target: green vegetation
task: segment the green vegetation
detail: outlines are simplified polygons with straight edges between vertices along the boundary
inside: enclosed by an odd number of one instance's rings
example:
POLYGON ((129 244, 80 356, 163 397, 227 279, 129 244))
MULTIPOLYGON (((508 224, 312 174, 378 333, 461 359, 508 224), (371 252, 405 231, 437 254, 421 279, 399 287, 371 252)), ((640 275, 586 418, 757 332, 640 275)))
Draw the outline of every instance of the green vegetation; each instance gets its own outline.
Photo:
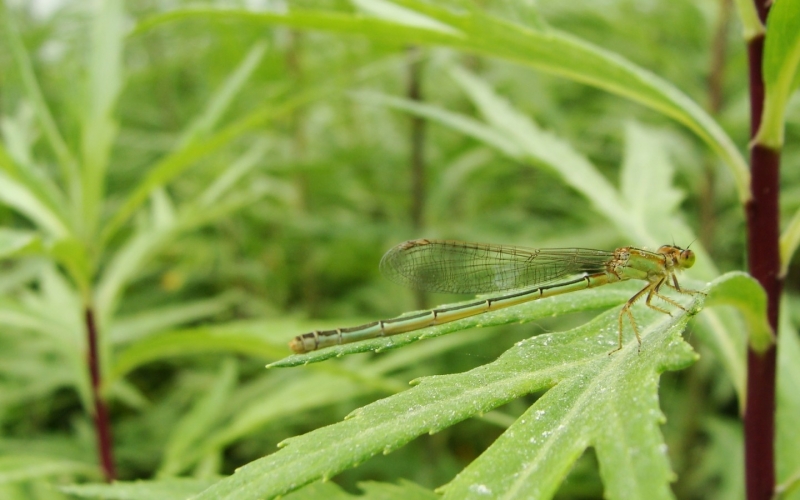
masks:
POLYGON ((757 236, 750 182, 761 183, 758 161, 748 160, 749 106, 747 44, 767 32, 764 56, 765 112, 753 146, 767 148, 787 166, 800 162, 799 7, 788 0, 776 1, 765 29, 748 2, 560 2, 369 0, 277 3, 207 2, 203 8, 138 1, 64 2, 48 13, 47 2, 0 2, 0 499, 146 499, 375 498, 744 498, 745 462, 742 418, 748 403, 748 362, 777 354, 776 435, 759 437, 775 448, 775 479, 783 498, 800 498, 800 362, 798 266, 791 261, 800 242, 800 170, 785 167, 780 176, 780 211, 781 239, 757 236), (402 291, 377 274, 382 252, 405 239, 428 237, 540 247, 690 246, 699 256, 680 284, 706 295, 666 293, 685 306, 668 316, 639 305, 633 308, 643 339, 641 350, 628 329, 623 350, 615 353, 619 307, 643 285, 629 282, 558 296, 414 332, 290 356, 288 340, 308 331, 354 325, 460 299, 402 291), (748 254, 783 272, 780 327, 775 338, 777 296, 757 271, 746 275, 748 254), (776 250, 755 255, 754 239, 776 250))

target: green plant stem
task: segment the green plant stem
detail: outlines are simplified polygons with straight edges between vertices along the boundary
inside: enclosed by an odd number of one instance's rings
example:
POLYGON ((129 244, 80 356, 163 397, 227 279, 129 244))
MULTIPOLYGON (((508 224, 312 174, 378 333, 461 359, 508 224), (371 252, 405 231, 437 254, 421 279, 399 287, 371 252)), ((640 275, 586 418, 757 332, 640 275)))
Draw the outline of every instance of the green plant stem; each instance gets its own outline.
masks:
POLYGON ((93 309, 90 305, 85 307, 85 319, 89 352, 87 361, 91 378, 92 394, 94 405, 94 420, 98 443, 98 454, 105 479, 110 482, 116 478, 116 474, 113 456, 110 422, 105 402, 100 391, 102 379, 101 379, 97 328, 93 309))
MULTIPOLYGON (((778 205, 780 153, 755 143, 750 150, 752 180, 751 185, 751 199, 746 205, 748 232, 748 261, 750 273, 764 288, 767 294, 767 319, 773 331, 777 332, 779 305, 782 283, 780 276, 779 232, 779 209, 778 205)), ((764 352, 757 352, 750 344, 748 352, 747 398, 744 417, 746 490, 748 500, 767 500, 772 497, 775 485, 774 439, 775 435, 775 389, 777 345, 773 344, 764 352)), ((751 137, 755 136, 760 126, 764 100, 764 86, 762 74, 764 35, 760 34, 748 41, 748 49, 751 113, 751 137)), ((754 0, 763 23, 768 11, 768 0, 754 0)))
MULTIPOLYGON (((410 118, 410 167, 411 189, 410 194, 411 204, 410 214, 413 230, 418 233, 422 231, 424 224, 424 215, 426 188, 425 176, 426 170, 425 156, 426 122, 422 116, 412 114, 410 118)), ((422 87, 422 49, 413 45, 407 50, 408 60, 408 73, 407 96, 411 101, 423 102, 422 87)), ((418 290, 414 293, 417 310, 428 307, 428 295, 423 291, 418 290)))
MULTIPOLYGON (((411 150, 411 197, 412 203, 411 212, 412 226, 417 230, 422 228, 424 221, 425 191, 425 160, 424 156, 425 140, 425 119, 417 115, 412 115, 410 140, 411 150)), ((423 101, 421 86, 422 69, 421 50, 417 47, 410 47, 408 51, 409 60, 408 64, 409 74, 407 95, 410 100, 419 102, 423 101)))
MULTIPOLYGON (((724 74, 727 52, 727 36, 730 26, 732 9, 731 0, 718 0, 718 16, 713 36, 711 51, 710 71, 708 78, 708 108, 711 116, 718 117, 722 110, 724 102, 724 74)), ((700 220, 701 232, 700 237, 703 245, 709 253, 714 254, 715 233, 717 224, 714 202, 715 198, 716 170, 715 160, 708 159, 705 163, 704 174, 704 179, 700 201, 700 220)))

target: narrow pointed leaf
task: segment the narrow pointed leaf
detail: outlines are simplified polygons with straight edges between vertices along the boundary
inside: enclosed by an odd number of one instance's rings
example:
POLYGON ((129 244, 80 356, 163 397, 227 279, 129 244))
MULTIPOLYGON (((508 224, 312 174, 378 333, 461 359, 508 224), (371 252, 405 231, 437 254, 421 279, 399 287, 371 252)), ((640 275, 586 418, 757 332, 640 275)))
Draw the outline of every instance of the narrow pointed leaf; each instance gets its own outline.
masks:
POLYGON ((722 129, 700 106, 679 90, 653 73, 632 63, 618 55, 570 35, 541 25, 528 26, 512 23, 475 9, 455 11, 417 0, 399 0, 395 4, 446 26, 447 30, 422 28, 418 22, 411 25, 357 15, 319 10, 294 10, 284 14, 212 9, 195 9, 177 10, 146 20, 137 27, 136 33, 141 33, 163 23, 192 18, 228 19, 243 23, 290 26, 295 28, 364 35, 374 39, 398 44, 439 45, 512 61, 606 90, 645 105, 687 126, 722 157, 730 169, 742 200, 749 199, 749 172, 746 162, 733 142, 722 129))
POLYGON ((781 0, 774 3, 769 12, 767 23, 766 38, 764 44, 763 77, 765 88, 765 98, 761 124, 753 142, 774 149, 780 149, 784 142, 784 127, 786 107, 790 97, 800 81, 800 2, 789 0, 781 0))
MULTIPOLYGON (((554 390, 569 397, 544 399, 544 404, 533 408, 554 414, 562 413, 572 436, 579 445, 596 444, 611 455, 609 464, 627 463, 616 474, 612 468, 607 479, 615 490, 632 484, 638 489, 664 498, 671 477, 657 425, 663 418, 658 407, 656 388, 659 372, 686 367, 696 357, 679 336, 689 318, 687 313, 670 317, 651 311, 640 311, 638 318, 643 337, 642 352, 638 352, 635 339, 626 339, 625 348, 610 357, 608 353, 617 345, 618 311, 614 310, 573 331, 538 336, 518 343, 494 362, 465 373, 424 378, 415 388, 361 408, 344 421, 285 441, 285 449, 238 469, 235 474, 198 495, 198 499, 240 499, 273 498, 320 478, 327 478, 378 453, 388 453, 424 432, 433 433, 471 416, 479 415, 531 392, 554 390), (601 413, 581 419, 573 416, 585 410, 599 410, 615 408, 622 412, 617 418, 630 419, 608 429, 618 444, 609 443, 598 422, 605 416, 601 413), (631 449, 621 449, 640 438, 648 439, 631 449), (631 464, 634 453, 641 464, 631 464), (637 475, 632 478, 621 477, 631 472, 637 475)), ((481 468, 469 469, 465 473, 480 472, 480 484, 499 494, 517 485, 526 461, 510 457, 490 473, 481 468)), ((525 479, 532 482, 539 481, 546 486, 558 483, 580 453, 573 451, 554 463, 562 476, 545 477, 551 470, 542 466, 525 479)), ((543 434, 540 442, 511 440, 520 448, 530 448, 533 454, 554 446, 543 434)), ((474 482, 470 479, 464 490, 458 478, 449 486, 452 498, 465 498, 474 482)), ((564 422, 553 423, 549 431, 554 440, 564 422)), ((528 428, 535 419, 534 414, 518 424, 528 428)), ((691 311, 703 301, 699 295, 691 311)))

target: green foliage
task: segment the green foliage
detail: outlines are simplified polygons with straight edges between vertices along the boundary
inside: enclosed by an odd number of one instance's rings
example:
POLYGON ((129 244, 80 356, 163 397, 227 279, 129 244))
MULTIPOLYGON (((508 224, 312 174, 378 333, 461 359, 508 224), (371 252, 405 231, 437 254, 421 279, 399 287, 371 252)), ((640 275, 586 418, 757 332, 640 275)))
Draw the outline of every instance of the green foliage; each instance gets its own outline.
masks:
MULTIPOLYGON (((106 0, 89 6, 68 2, 48 18, 18 3, 0 4, 0 408, 0 498, 352 498, 473 498, 735 498, 741 495, 741 427, 735 409, 746 399, 745 345, 765 346, 776 337, 764 322, 764 292, 742 269, 742 201, 749 197, 742 41, 730 36, 720 112, 706 112, 711 36, 719 13, 695 2, 553 2, 493 4, 378 0, 295 2, 283 12, 205 7, 164 11, 149 2, 106 0), (688 246, 699 255, 680 284, 708 295, 668 294, 685 307, 664 315, 639 304, 632 309, 643 337, 641 351, 626 324, 623 350, 616 353, 619 307, 644 285, 628 282, 546 299, 414 332, 286 357, 290 337, 312 330, 348 326, 453 299, 412 297, 379 280, 376 266, 384 249, 410 237, 440 237, 545 247, 688 246), (87 364, 87 310, 97 317, 101 395, 109 406, 119 482, 104 485, 97 465, 94 393, 87 364), (411 196, 409 120, 424 119, 425 190, 411 196), (408 70, 418 64, 423 100, 408 97, 408 70), (421 227, 407 216, 413 204, 423 207, 421 227)), ((784 145, 784 163, 797 162, 796 41, 792 1, 776 1, 767 27, 765 145, 784 145)), ((786 305, 780 331, 777 425, 778 479, 786 498, 799 498, 797 315, 786 305)), ((789 302, 797 296, 795 253, 800 232, 800 178, 788 168, 784 174, 782 257, 789 302)), ((739 6, 748 37, 760 29, 744 2, 739 6)))
POLYGON ((797 28, 800 23, 800 7, 796 2, 786 1, 777 1, 769 16, 765 43, 763 68, 765 91, 765 106, 762 124, 754 140, 758 143, 778 150, 784 144, 784 115, 790 95, 800 85, 800 33, 797 28))
MULTIPOLYGON (((83 498, 94 498, 101 497, 109 499, 132 500, 143 498, 158 498, 162 500, 182 499, 205 488, 209 481, 181 479, 172 479, 149 482, 143 482, 109 485, 64 486, 61 490, 83 498)), ((365 497, 376 500, 400 500, 412 498, 421 500, 439 498, 435 494, 411 482, 405 481, 398 485, 369 482, 359 483, 365 497)), ((333 500, 351 500, 363 496, 350 494, 333 484, 319 482, 284 497, 289 500, 300 500, 320 498, 325 498, 333 500)))
POLYGON ((486 14, 473 6, 459 12, 414 0, 401 0, 390 10, 384 8, 385 2, 364 0, 360 5, 377 6, 371 13, 378 15, 374 18, 321 11, 296 11, 281 15, 232 11, 228 13, 215 10, 191 10, 172 12, 152 19, 139 29, 150 29, 159 23, 194 17, 216 17, 228 15, 237 20, 250 23, 279 24, 299 28, 363 34, 373 39, 430 45, 440 45, 505 59, 524 64, 609 91, 651 107, 689 127, 719 153, 733 171, 742 199, 746 199, 749 174, 745 162, 732 142, 702 109, 667 82, 615 55, 543 25, 525 26, 486 14), (398 10, 414 14, 400 17, 396 15, 398 10), (391 16, 390 20, 380 19, 385 16, 391 16))
POLYGON ((153 481, 143 481, 128 483, 119 483, 112 485, 97 484, 93 485, 75 485, 62 487, 61 490, 78 498, 102 498, 120 500, 131 500, 147 498, 158 498, 164 500, 177 500, 184 499, 208 487, 214 481, 207 479, 172 478, 167 480, 153 481))
POLYGON ((744 273, 730 273, 717 280, 717 285, 709 292, 708 305, 712 306, 729 304, 738 307, 748 325, 749 339, 750 345, 758 352, 764 352, 768 346, 774 343, 775 339, 770 327, 766 320, 766 295, 762 287, 751 277, 744 273))
POLYGON ((790 325, 785 312, 781 319, 780 347, 778 365, 777 394, 777 434, 779 438, 776 442, 778 489, 783 498, 800 498, 800 460, 796 451, 800 448, 800 431, 793 423, 800 409, 800 397, 798 397, 796 388, 800 382, 800 369, 795 361, 800 354, 800 343, 798 339, 797 330, 790 325))
POLYGON ((496 360, 466 373, 420 379, 415 388, 357 410, 343 422, 283 442, 285 449, 238 470, 231 478, 204 492, 199 498, 259 498, 280 495, 319 477, 327 478, 380 452, 387 453, 425 432, 432 434, 468 417, 484 413, 531 392, 548 391, 516 421, 496 443, 443 489, 446 499, 486 495, 512 498, 520 496, 551 497, 576 459, 590 446, 596 446, 608 494, 617 498, 651 495, 668 498, 670 472, 664 453, 665 449, 656 424, 663 418, 657 407, 657 383, 659 371, 684 368, 695 358, 679 335, 689 316, 643 324, 645 335, 641 354, 633 341, 616 355, 608 356, 617 342, 617 311, 610 311, 583 326, 568 332, 539 336, 519 343, 496 360))

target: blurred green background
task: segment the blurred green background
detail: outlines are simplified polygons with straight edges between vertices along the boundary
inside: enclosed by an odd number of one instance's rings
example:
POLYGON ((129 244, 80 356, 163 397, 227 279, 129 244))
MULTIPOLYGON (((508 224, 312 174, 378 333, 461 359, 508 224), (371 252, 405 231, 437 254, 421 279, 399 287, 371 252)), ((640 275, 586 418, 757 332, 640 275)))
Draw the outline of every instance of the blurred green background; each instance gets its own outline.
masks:
MULTIPOLYGON (((695 234, 720 272, 744 268, 744 221, 732 176, 713 152, 685 127, 648 108, 590 86, 496 58, 337 33, 266 25, 212 15, 181 18, 144 28, 141 22, 188 2, 127 1, 115 15, 89 2, 5 2, 0 58, 0 113, 3 139, 0 217, 3 257, 0 269, 0 495, 4 498, 67 498, 46 485, 99 479, 81 308, 88 302, 97 307, 104 378, 119 479, 189 476, 210 479, 272 452, 281 440, 338 421, 357 407, 403 389, 416 376, 464 371, 491 361, 521 338, 579 325, 592 316, 583 314, 461 333, 465 340, 437 346, 435 339, 416 344, 414 353, 431 352, 418 361, 409 355, 381 372, 362 371, 362 366, 388 354, 360 355, 301 368, 266 371, 263 365, 290 353, 286 341, 311 329, 352 325, 456 299, 416 294, 393 285, 377 273, 383 252, 403 240, 424 237, 548 247, 610 248, 651 243, 632 240, 600 216, 589 201, 552 170, 512 156, 439 120, 423 120, 391 103, 394 97, 480 121, 479 104, 469 97, 462 71, 478 79, 512 108, 587 157, 612 186, 620 185, 620 169, 637 139, 655 145, 653 160, 665 174, 665 191, 675 190, 679 225, 666 221, 652 233, 668 238, 695 234), (62 221, 57 224, 15 197, 23 183, 62 221), (70 164, 95 165, 93 177, 70 176, 70 164), (51 130, 41 120, 43 108, 49 109, 51 130)), ((611 0, 606 2, 542 0, 480 7, 522 25, 544 19, 548 24, 619 55, 673 83, 712 115, 744 153, 747 147, 749 120, 745 48, 733 7, 726 1, 611 0)), ((688 370, 662 376, 661 391, 665 428, 678 498, 738 498, 741 494, 741 432, 734 386, 702 343, 686 333, 702 358, 688 370)), ((418 439, 390 455, 376 457, 334 479, 351 492, 358 481, 409 479, 432 489, 448 481, 502 434, 502 424, 475 419, 418 439)), ((789 110, 782 173, 782 211, 791 215, 800 205, 799 151, 800 103, 795 97, 789 110)), ((600 498, 603 490, 591 452, 578 463, 559 493, 565 498, 600 498)), ((295 2, 290 7, 351 13, 357 7, 346 1, 295 2)), ((284 2, 218 2, 211 6, 256 11, 284 10, 284 2)), ((519 415, 535 399, 532 395, 502 408, 507 415, 519 415)), ((794 302, 797 273, 790 273, 786 286, 794 302)))

